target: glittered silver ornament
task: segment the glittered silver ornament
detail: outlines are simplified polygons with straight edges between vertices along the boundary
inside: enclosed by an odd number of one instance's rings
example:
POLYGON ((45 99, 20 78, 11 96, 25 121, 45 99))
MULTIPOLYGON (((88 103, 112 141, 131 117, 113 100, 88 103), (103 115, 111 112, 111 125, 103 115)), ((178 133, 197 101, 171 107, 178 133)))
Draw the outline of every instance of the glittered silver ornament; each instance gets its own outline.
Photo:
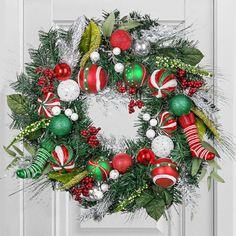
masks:
POLYGON ((172 149, 174 149, 174 144, 172 140, 167 136, 163 135, 159 135, 161 136, 157 136, 152 142, 151 146, 152 150, 156 156, 161 157, 168 157, 170 154, 172 149))
POLYGON ((145 56, 147 56, 150 52, 151 46, 149 41, 143 40, 135 40, 134 44, 133 45, 133 50, 136 55, 145 56))
POLYGON ((52 114, 55 116, 60 114, 61 112, 61 108, 58 106, 56 106, 52 108, 52 114))
POLYGON ((119 172, 116 170, 111 170, 111 172, 109 174, 110 179, 111 179, 115 180, 119 178, 119 172))

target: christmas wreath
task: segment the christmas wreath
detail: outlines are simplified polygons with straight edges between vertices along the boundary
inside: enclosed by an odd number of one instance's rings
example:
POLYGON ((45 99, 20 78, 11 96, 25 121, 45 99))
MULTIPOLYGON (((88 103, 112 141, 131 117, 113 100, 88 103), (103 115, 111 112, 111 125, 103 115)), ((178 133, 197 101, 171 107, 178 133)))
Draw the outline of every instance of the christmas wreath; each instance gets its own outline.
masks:
POLYGON ((17 93, 8 95, 7 100, 11 113, 12 123, 10 128, 19 129, 19 133, 5 149, 8 154, 14 157, 8 168, 13 168, 18 178, 50 182, 54 190, 68 191, 80 206, 87 209, 82 217, 84 219, 102 219, 105 215, 117 212, 133 212, 144 208, 149 216, 158 220, 172 204, 194 203, 196 189, 206 173, 209 188, 213 180, 224 182, 217 172, 219 168, 215 158, 220 156, 208 140, 214 140, 214 146, 232 152, 213 115, 218 111, 211 97, 213 74, 199 67, 203 55, 194 42, 186 39, 186 29, 183 25, 173 26, 163 26, 149 16, 133 12, 123 18, 117 10, 109 14, 105 12, 102 20, 89 19, 85 17, 79 17, 68 30, 53 28, 47 33, 39 32, 40 48, 30 50, 31 62, 25 66, 25 72, 19 75, 16 81, 10 85, 17 93), (122 99, 130 116, 139 113, 137 120, 138 134, 135 140, 123 140, 120 148, 104 139, 102 133, 103 127, 95 127, 87 111, 91 96, 121 101, 122 99), (24 148, 24 153, 15 145, 22 141, 24 148))

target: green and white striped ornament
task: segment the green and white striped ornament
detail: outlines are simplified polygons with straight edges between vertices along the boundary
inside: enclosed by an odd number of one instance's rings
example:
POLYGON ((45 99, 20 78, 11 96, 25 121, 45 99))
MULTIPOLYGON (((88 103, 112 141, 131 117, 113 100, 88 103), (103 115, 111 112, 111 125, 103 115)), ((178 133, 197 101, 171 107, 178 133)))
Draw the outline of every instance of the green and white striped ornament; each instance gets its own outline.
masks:
POLYGON ((145 82, 147 78, 147 72, 145 68, 142 64, 136 63, 129 63, 125 65, 124 74, 124 80, 126 84, 127 85, 133 87, 138 88, 144 85, 145 82))

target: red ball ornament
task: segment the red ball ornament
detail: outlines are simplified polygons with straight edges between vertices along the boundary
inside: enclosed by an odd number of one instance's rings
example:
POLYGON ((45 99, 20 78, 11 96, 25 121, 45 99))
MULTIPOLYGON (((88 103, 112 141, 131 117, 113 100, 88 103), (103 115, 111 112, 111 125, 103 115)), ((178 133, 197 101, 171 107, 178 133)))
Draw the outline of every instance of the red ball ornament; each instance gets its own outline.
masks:
POLYGON ((78 76, 78 82, 80 86, 81 90, 91 93, 97 93, 105 88, 107 84, 108 78, 108 77, 104 69, 100 66, 96 64, 91 64, 81 69, 78 76))
POLYGON ((65 63, 59 63, 61 64, 57 64, 54 69, 54 73, 56 78, 59 80, 64 81, 62 80, 66 80, 70 78, 72 71, 71 73, 71 69, 69 65, 65 63))
POLYGON ((116 155, 115 155, 112 160, 112 164, 114 169, 118 170, 120 173, 124 173, 133 165, 133 161, 131 156, 125 153, 120 153, 116 155))
POLYGON ((140 150, 139 151, 137 155, 137 161, 142 164, 144 165, 148 165, 153 163, 155 159, 155 155, 152 150, 145 148, 144 148, 140 150))
POLYGON ((161 158, 157 160, 156 159, 154 167, 151 172, 151 175, 155 184, 164 188, 167 188, 172 186, 175 185, 178 180, 179 176, 178 170, 177 168, 177 164, 174 162, 169 158, 161 158))
POLYGON ((114 48, 117 47, 124 51, 129 49, 131 47, 132 43, 132 38, 130 34, 127 31, 123 30, 117 30, 113 32, 110 38, 110 42, 112 47, 114 48))

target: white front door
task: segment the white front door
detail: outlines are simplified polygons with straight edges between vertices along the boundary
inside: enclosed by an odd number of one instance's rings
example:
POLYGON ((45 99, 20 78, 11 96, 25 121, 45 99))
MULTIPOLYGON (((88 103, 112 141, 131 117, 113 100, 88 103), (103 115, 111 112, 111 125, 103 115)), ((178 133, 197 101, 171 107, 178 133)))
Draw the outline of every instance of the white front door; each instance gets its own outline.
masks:
MULTIPOLYGON (((65 0, 1 0, 1 6, 0 23, 2 31, 0 42, 1 62, 0 106, 1 118, 0 127, 1 133, 0 140, 1 146, 8 143, 16 132, 9 131, 10 118, 8 116, 9 110, 7 109, 5 95, 12 92, 8 87, 9 82, 14 80, 17 72, 23 71, 23 64, 29 60, 28 49, 38 46, 38 30, 48 31, 54 25, 66 27, 72 23, 78 16, 83 15, 90 17, 100 17, 103 9, 108 12, 117 9, 124 15, 133 10, 149 14, 153 17, 159 18, 160 23, 169 24, 178 24, 183 22, 187 26, 194 24, 189 33, 189 38, 199 40, 199 47, 205 55, 202 64, 207 65, 209 69, 213 69, 215 56, 214 51, 215 47, 214 40, 214 1, 208 0, 150 0, 146 1, 136 0, 125 1, 121 0, 65 0)), ((30 198, 35 187, 30 188, 26 182, 16 180, 7 172, 5 177, 4 167, 9 163, 9 158, 1 149, 0 168, 0 210, 0 235, 7 236, 73 236, 78 235, 85 236, 89 235, 93 236, 107 235, 122 236, 126 235, 135 236, 147 235, 180 236, 214 236, 216 229, 215 225, 217 221, 214 215, 216 208, 215 196, 216 192, 215 187, 208 193, 206 183, 202 184, 199 192, 201 196, 194 216, 191 221, 191 213, 187 208, 171 209, 172 220, 167 223, 163 218, 157 223, 149 218, 136 217, 133 221, 127 221, 127 216, 114 215, 108 216, 100 223, 91 222, 80 223, 79 218, 80 211, 75 201, 71 200, 67 193, 52 192, 49 187, 32 200, 30 198), (10 197, 8 195, 24 187, 24 190, 10 197)))

